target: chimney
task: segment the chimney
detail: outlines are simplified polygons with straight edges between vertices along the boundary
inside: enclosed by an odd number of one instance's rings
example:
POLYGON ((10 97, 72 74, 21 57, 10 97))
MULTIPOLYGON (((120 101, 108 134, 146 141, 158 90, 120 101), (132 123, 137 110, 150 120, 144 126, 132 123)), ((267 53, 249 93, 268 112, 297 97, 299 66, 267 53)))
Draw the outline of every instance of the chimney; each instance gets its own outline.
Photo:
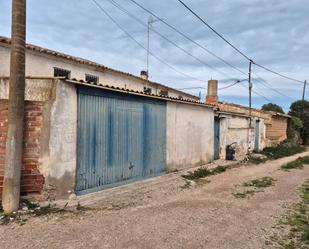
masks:
POLYGON ((148 72, 144 70, 142 71, 141 71, 140 75, 142 79, 147 80, 148 80, 148 72))
POLYGON ((206 103, 209 104, 217 104, 218 100, 218 94, 217 96, 218 88, 218 81, 216 80, 209 80, 208 83, 208 89, 206 99, 206 103))

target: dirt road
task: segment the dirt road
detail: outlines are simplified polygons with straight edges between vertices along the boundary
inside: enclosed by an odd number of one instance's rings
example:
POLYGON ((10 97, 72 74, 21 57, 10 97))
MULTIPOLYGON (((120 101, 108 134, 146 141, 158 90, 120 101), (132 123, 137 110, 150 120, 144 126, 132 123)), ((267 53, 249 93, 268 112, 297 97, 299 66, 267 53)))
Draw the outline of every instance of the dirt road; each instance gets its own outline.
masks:
POLYGON ((301 170, 297 169, 287 172, 279 170, 282 164, 293 160, 302 155, 309 155, 308 152, 258 165, 242 166, 228 170, 221 174, 209 177, 210 183, 183 188, 184 180, 180 177, 181 173, 174 173, 132 185, 106 191, 100 194, 81 198, 81 203, 94 203, 94 209, 77 215, 69 214, 59 214, 29 219, 25 225, 12 224, 0 227, 0 248, 118 248, 191 248, 228 249, 257 249, 263 246, 266 238, 271 234, 273 226, 284 212, 286 206, 299 200, 298 189, 309 176, 309 165, 301 170), (232 194, 240 188, 234 185, 265 176, 269 176, 275 179, 274 185, 265 189, 249 198, 237 198, 232 194))

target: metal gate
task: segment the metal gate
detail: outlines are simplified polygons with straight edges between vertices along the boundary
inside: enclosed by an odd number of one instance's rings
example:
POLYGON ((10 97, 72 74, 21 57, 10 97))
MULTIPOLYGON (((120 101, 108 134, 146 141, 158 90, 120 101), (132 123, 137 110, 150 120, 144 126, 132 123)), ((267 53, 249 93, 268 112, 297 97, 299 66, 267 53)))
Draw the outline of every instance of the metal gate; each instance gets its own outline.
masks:
POLYGON ((124 184, 130 181, 155 176, 165 172, 166 166, 166 103, 163 101, 158 101, 143 97, 135 96, 87 87, 81 87, 78 91, 78 126, 77 171, 77 193, 82 194, 113 186, 124 184))
POLYGON ((220 119, 217 117, 215 117, 214 122, 214 160, 220 159, 219 158, 220 141, 220 119))

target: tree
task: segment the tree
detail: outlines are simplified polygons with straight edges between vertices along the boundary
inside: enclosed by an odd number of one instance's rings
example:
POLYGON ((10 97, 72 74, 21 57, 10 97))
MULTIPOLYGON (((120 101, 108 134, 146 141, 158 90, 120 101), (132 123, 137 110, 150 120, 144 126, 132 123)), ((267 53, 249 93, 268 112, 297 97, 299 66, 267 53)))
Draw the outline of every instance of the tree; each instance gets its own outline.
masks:
POLYGON ((291 104, 290 109, 289 115, 297 117, 301 120, 303 124, 303 128, 301 130, 302 140, 303 138, 304 143, 308 144, 309 142, 309 101, 303 100, 305 101, 300 100, 298 101, 296 101, 291 104))
POLYGON ((8 113, 8 130, 6 146, 5 169, 4 176, 2 200, 3 209, 5 213, 9 214, 17 210, 19 206, 20 190, 20 183, 22 163, 23 145, 24 110, 25 78, 25 51, 26 29, 26 0, 12 0, 12 25, 11 50, 10 73, 9 96, 8 113))
POLYGON ((262 110, 267 111, 272 111, 280 113, 284 113, 283 108, 280 106, 276 104, 270 103, 266 104, 265 103, 262 107, 262 110))

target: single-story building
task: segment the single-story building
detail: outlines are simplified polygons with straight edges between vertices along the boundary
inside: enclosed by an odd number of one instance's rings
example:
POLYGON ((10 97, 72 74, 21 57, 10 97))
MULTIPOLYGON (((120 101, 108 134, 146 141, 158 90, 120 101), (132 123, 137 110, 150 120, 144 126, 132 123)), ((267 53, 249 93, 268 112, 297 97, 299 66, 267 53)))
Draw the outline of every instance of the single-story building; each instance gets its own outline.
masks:
POLYGON ((287 128, 290 116, 285 114, 259 110, 254 108, 251 109, 251 115, 248 107, 230 103, 226 103, 218 101, 218 81, 214 80, 210 80, 208 83, 208 91, 206 99, 206 103, 215 105, 214 136, 214 155, 215 159, 225 159, 227 156, 226 152, 229 145, 235 150, 235 159, 240 160, 244 158, 249 153, 253 151, 259 151, 266 147, 278 145, 287 138, 287 128))
MULTIPOLYGON (((205 164, 213 160, 214 148, 213 128, 214 113, 213 106, 198 102, 198 98, 194 96, 146 79, 111 69, 95 63, 32 45, 26 45, 26 76, 24 145, 21 190, 22 194, 36 194, 37 198, 44 200, 67 198, 72 194, 83 194, 126 183, 159 175, 171 171, 205 164)), ((6 140, 8 123, 8 102, 9 80, 10 40, 6 38, 0 38, 0 191, 3 182, 6 140)))

